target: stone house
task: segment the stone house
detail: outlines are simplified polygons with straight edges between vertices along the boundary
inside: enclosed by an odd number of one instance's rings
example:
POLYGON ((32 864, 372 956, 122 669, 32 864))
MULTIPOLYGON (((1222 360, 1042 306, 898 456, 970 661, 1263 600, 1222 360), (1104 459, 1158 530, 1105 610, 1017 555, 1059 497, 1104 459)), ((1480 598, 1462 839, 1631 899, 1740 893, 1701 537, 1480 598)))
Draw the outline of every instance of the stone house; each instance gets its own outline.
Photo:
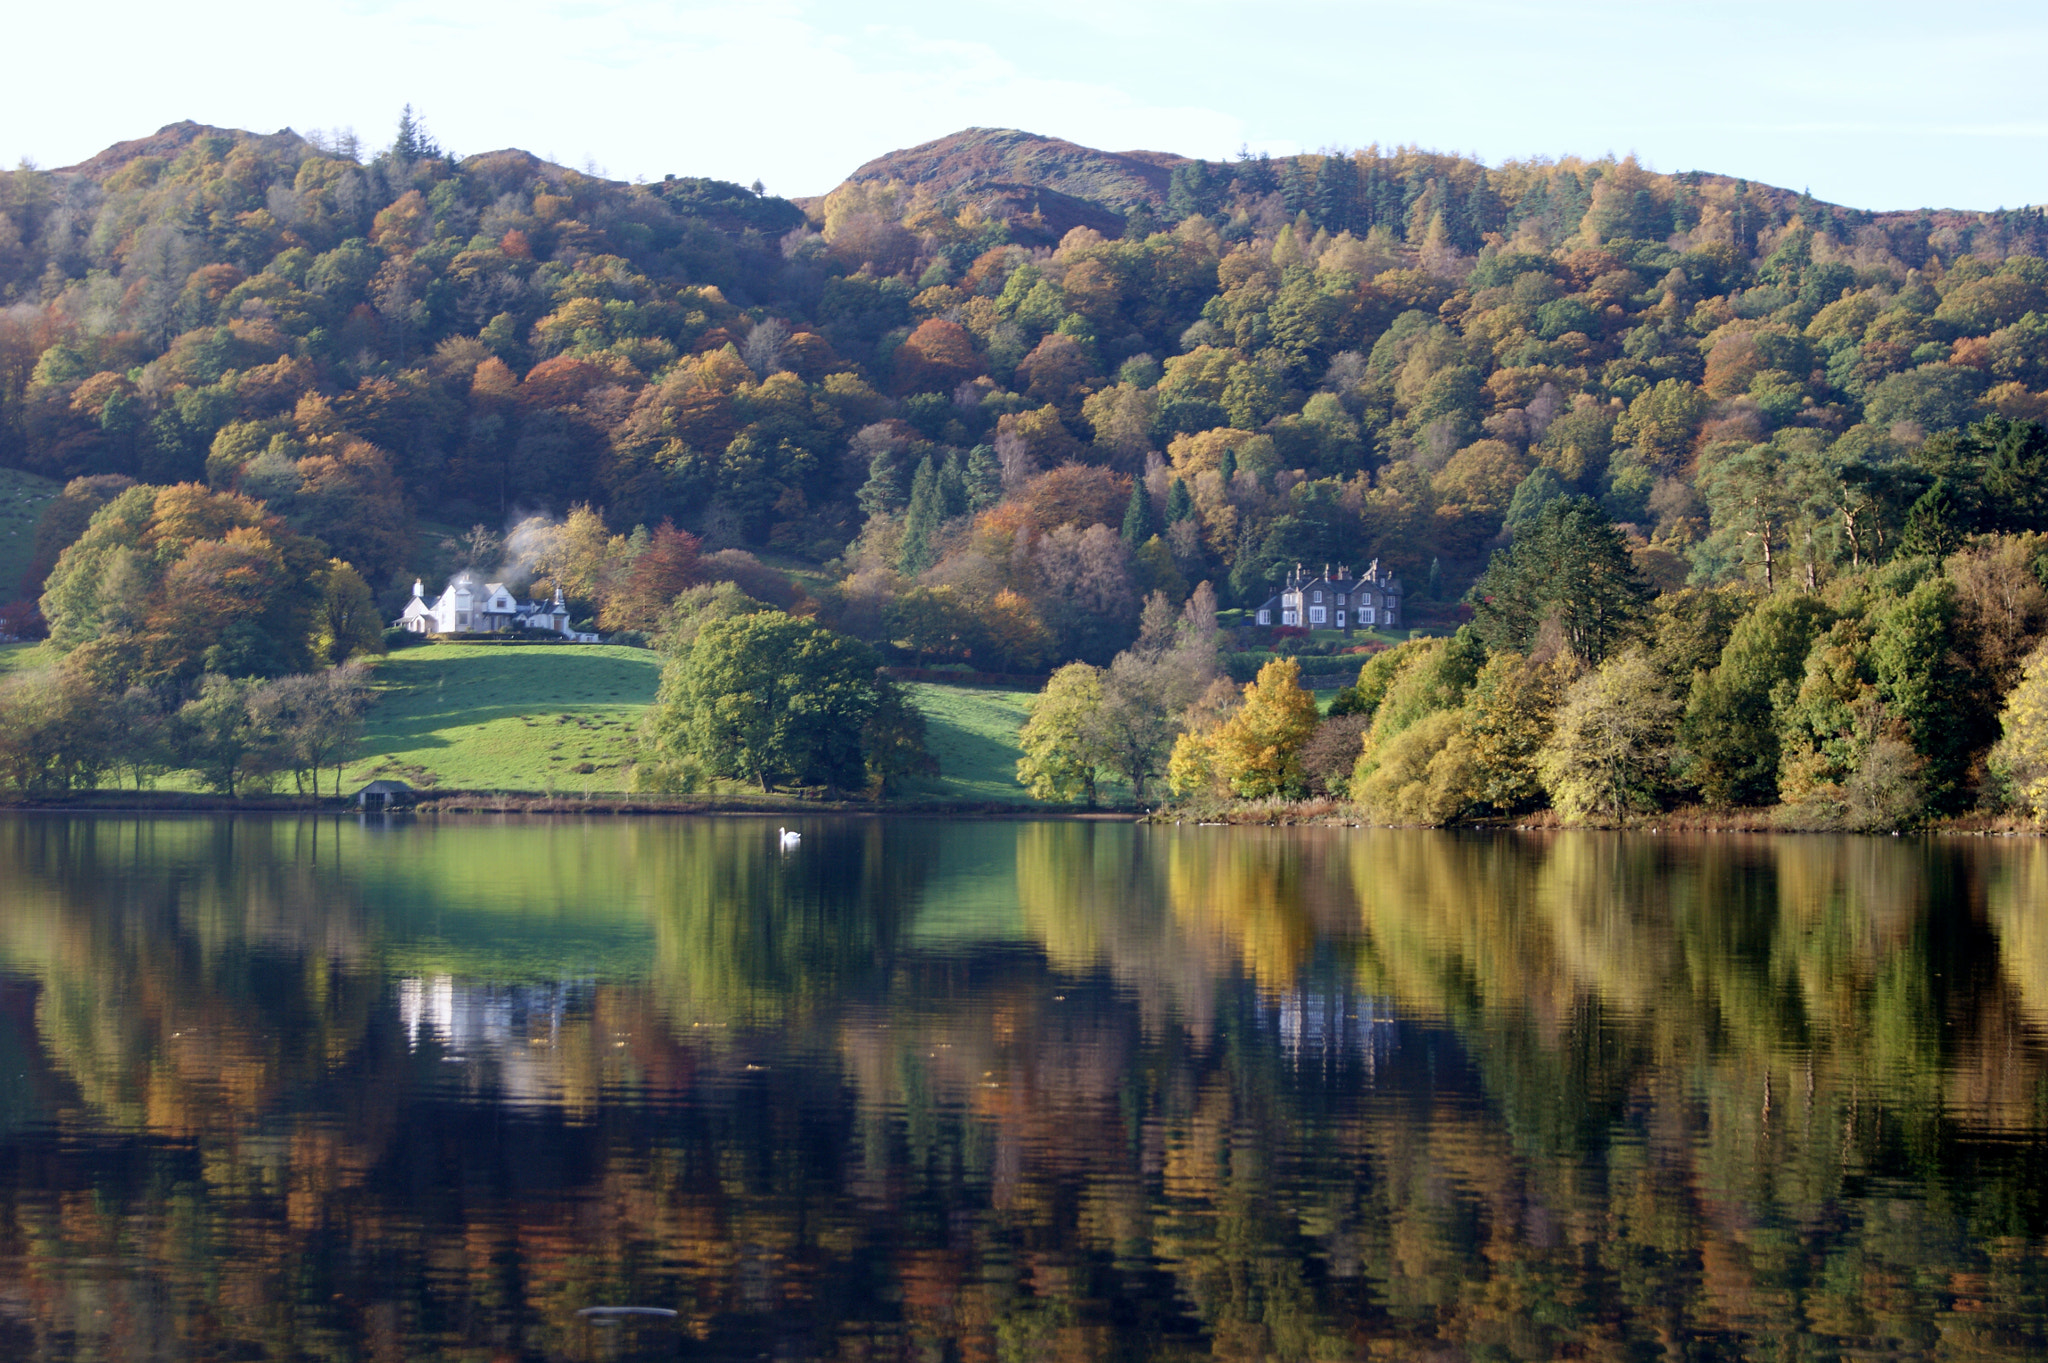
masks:
POLYGON ((1375 558, 1364 574, 1353 577, 1348 567, 1340 565, 1333 572, 1327 565, 1319 576, 1309 574, 1298 564, 1286 577, 1279 592, 1255 609, 1255 624, 1262 627, 1298 627, 1311 630, 1334 629, 1349 633, 1354 629, 1401 628, 1403 585, 1391 571, 1383 571, 1375 558))

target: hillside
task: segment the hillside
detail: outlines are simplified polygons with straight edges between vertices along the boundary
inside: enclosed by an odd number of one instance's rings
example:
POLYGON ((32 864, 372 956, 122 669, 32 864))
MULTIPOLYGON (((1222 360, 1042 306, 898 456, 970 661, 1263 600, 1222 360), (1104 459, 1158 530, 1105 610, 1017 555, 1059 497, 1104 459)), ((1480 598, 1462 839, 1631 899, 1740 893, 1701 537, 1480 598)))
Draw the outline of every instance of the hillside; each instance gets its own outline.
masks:
POLYGON ((899 181, 947 194, 969 196, 991 187, 1044 189, 1100 206, 1121 216, 1140 204, 1155 212, 1164 207, 1171 170, 1189 158, 1158 152, 1108 152, 1013 129, 970 128, 917 146, 887 153, 860 166, 847 177, 851 183, 899 181))
MULTIPOLYGON (((442 644, 403 650, 379 661, 362 755, 347 768, 348 787, 381 777, 403 778, 415 787, 559 794, 616 793, 628 790, 639 724, 656 694, 661 658, 648 650, 611 647, 522 647, 442 644)), ((941 768, 936 776, 918 779, 906 794, 908 801, 1013 802, 1026 798, 1014 775, 1026 692, 912 683, 905 690, 927 721, 928 747, 941 768)), ((0 647, 0 676, 27 647, 0 647)))
MULTIPOLYGON (((206 675, 299 672, 364 643, 426 581, 466 566, 569 599, 572 617, 621 636, 659 634, 679 593, 717 582, 860 639, 888 662, 1018 676, 1111 659, 1135 641, 1148 600, 1170 609, 1210 583, 1221 609, 1261 603, 1293 564, 1379 566, 1404 580, 1414 619, 1453 619, 1464 602, 1493 652, 1551 655, 1550 623, 1603 596, 1557 576, 1598 562, 1619 622, 1659 636, 1659 681, 1684 698, 1716 665, 1737 605, 1794 592, 1826 603, 1841 695, 1812 696, 1788 752, 1847 714, 1867 740, 1869 788, 1921 786, 1930 808, 2006 798, 1983 784, 1995 713, 2034 629, 2019 578, 2048 522, 2048 221, 2039 209, 1875 215, 1718 174, 1651 172, 1629 158, 1482 163, 1406 147, 1211 164, 1150 153, 1105 153, 1015 131, 973 130, 872 163, 811 210, 739 185, 685 176, 626 186, 506 150, 453 159, 408 119, 384 149, 177 124, 64 172, 0 172, 0 466, 66 486, 37 524, 52 651, 78 663, 62 682, 167 711, 195 698, 206 675), (1904 660, 1965 660, 1932 681, 1904 660)), ((469 754, 444 779, 565 789, 617 779, 630 698, 499 679, 465 697, 412 687, 384 713, 380 755, 403 768, 469 754)), ((1686 776, 1713 800, 1769 798, 1775 758, 1748 733, 1695 716, 1685 738, 1697 774, 1728 753, 1764 753, 1727 777, 1686 776)), ((1003 761, 979 720, 944 736, 992 791, 1003 761)), ((1797 635, 1771 655, 1801 663, 1812 641, 1797 635)), ((2 603, 32 631, 30 601, 2 603)))

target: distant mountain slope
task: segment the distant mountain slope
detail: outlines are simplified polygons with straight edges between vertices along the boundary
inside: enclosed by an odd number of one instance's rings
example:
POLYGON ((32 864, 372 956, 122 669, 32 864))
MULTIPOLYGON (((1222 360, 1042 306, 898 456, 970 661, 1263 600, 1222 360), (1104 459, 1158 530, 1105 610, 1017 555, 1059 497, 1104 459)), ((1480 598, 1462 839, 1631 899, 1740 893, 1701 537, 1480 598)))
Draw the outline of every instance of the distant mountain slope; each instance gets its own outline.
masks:
POLYGON ((1034 187, 1091 202, 1121 215, 1141 203, 1156 212, 1165 202, 1171 170, 1189 159, 1169 152, 1103 152, 1059 139, 1012 129, 970 128, 918 146, 895 151, 869 161, 847 176, 853 183, 898 180, 944 192, 964 193, 987 188, 1034 187))
POLYGON ((288 153, 301 158, 314 150, 299 134, 289 128, 267 135, 207 125, 190 120, 183 120, 162 127, 150 136, 115 143, 82 162, 59 169, 58 173, 77 174, 96 181, 104 180, 135 160, 145 157, 173 159, 201 138, 212 137, 226 139, 229 143, 250 142, 273 154, 288 153))

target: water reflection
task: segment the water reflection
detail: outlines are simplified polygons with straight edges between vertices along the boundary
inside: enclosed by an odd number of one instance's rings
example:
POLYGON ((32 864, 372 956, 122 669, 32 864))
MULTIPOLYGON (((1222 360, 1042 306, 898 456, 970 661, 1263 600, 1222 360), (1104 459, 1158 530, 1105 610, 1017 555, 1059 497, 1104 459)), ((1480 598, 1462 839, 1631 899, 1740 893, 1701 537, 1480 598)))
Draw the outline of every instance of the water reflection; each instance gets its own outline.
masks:
POLYGON ((885 1358, 2035 1356, 2047 1351, 2048 849, 2032 841, 1526 836, 818 820, 790 856, 754 821, 392 824, 20 818, 0 823, 0 1356, 30 1358, 568 1358, 608 1356, 885 1358), (595 1327, 575 1313, 597 1303, 667 1306, 678 1320, 595 1327))

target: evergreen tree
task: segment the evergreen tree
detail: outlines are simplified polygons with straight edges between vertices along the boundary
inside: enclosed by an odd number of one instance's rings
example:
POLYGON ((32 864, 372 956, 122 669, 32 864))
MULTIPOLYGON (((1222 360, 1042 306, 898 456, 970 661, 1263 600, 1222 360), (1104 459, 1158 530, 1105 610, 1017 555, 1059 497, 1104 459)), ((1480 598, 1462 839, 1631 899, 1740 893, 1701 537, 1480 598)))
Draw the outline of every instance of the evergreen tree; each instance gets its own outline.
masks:
POLYGON ((869 476, 857 495, 858 504, 865 517, 893 513, 904 505, 905 495, 902 473, 902 456, 898 452, 885 450, 873 456, 869 468, 869 476))
POLYGON ((1653 594, 1635 566, 1623 536, 1592 497, 1580 496, 1554 501, 1512 545, 1496 552, 1484 576, 1472 591, 1476 601, 1474 626, 1490 648, 1528 651, 1545 622, 1555 619, 1568 647, 1585 665, 1598 665, 1636 629, 1653 594))
POLYGON ((940 479, 928 454, 920 461, 914 476, 898 557, 898 567, 903 573, 914 576, 932 566, 938 557, 936 540, 944 519, 940 479))
POLYGON ((949 521, 964 514, 969 510, 969 496, 965 472, 960 454, 957 450, 948 454, 939 473, 938 490, 942 516, 949 521))
POLYGON ((1121 534, 1124 542, 1134 550, 1148 541, 1156 532, 1151 503, 1142 481, 1136 481, 1123 521, 1121 534))
POLYGON ((963 475, 963 490, 967 513, 977 513, 993 506, 1002 499, 1001 465, 993 446, 979 443, 969 451, 963 475))
POLYGON ((1289 158, 1281 183, 1282 204, 1290 217, 1298 216, 1310 208, 1315 194, 1315 176, 1307 167, 1306 158, 1298 156, 1289 158))
POLYGON ((1353 204, 1358 190, 1356 166, 1348 156, 1335 155, 1324 158, 1316 184, 1311 215, 1317 226, 1334 234, 1350 230, 1353 204))
POLYGON ((1195 512, 1192 496, 1183 478, 1175 477, 1170 484, 1166 505, 1166 519, 1169 527, 1193 516, 1195 512))

